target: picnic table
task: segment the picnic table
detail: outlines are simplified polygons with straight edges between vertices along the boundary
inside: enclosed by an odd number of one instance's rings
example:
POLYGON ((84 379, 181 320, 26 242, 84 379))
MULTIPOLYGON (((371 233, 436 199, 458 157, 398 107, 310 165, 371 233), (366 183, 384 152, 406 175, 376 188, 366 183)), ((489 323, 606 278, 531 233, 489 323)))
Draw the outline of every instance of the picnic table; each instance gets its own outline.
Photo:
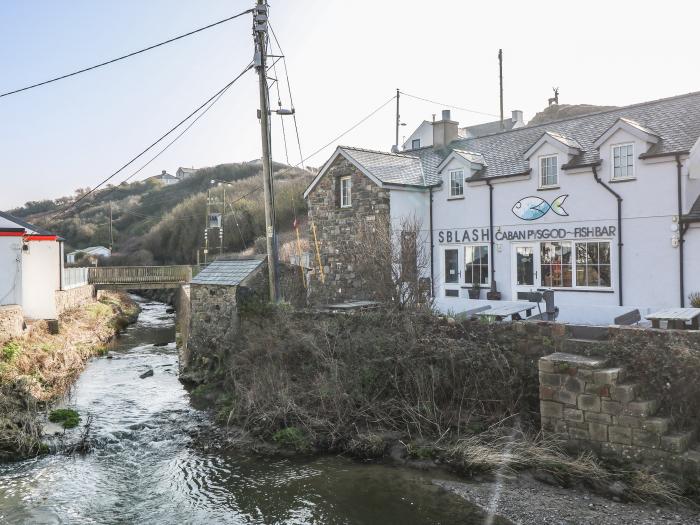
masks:
POLYGON ((486 317, 494 317, 497 321, 501 321, 506 318, 511 317, 512 320, 523 320, 521 313, 525 312, 525 317, 530 317, 532 314, 532 310, 537 307, 537 303, 528 302, 526 303, 519 303, 495 306, 490 309, 479 312, 475 312, 477 316, 486 317))
POLYGON ((647 315, 646 318, 652 322, 653 328, 661 328, 660 321, 667 321, 667 329, 686 329, 688 328, 696 330, 700 329, 700 308, 669 308, 647 315), (689 327, 687 323, 691 323, 689 327))

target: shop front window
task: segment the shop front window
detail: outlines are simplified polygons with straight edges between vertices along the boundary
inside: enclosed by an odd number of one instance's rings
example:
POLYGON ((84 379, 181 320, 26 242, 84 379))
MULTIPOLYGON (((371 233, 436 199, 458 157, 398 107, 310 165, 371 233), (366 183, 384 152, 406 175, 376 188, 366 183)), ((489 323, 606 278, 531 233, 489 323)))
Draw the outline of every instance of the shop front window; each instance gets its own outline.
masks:
POLYGON ((473 284, 478 283, 482 285, 489 283, 489 247, 485 245, 479 245, 477 246, 465 246, 465 275, 464 280, 465 284, 473 284))
POLYGON ((446 283, 459 283, 459 253, 457 249, 447 249, 444 251, 445 269, 444 278, 446 283))
POLYGON ((576 286, 587 287, 611 287, 611 257, 610 242, 605 241, 601 242, 596 241, 594 242, 576 242, 576 286))
POLYGON ((567 242, 549 242, 540 244, 540 255, 541 285, 547 287, 572 287, 572 270, 571 243, 567 242))

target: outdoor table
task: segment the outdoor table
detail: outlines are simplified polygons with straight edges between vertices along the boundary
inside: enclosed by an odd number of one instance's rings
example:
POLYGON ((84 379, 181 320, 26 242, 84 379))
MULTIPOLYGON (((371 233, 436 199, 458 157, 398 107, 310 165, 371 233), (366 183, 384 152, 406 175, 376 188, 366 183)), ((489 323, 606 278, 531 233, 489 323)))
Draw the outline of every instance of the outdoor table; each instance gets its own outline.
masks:
POLYGON ((513 320, 522 320, 521 312, 525 312, 525 317, 530 317, 533 309, 537 307, 536 303, 529 302, 525 303, 520 303, 508 305, 501 305, 493 307, 491 309, 475 313, 477 316, 486 317, 495 317, 496 321, 501 321, 505 318, 509 317, 513 320))
POLYGON ((696 330, 700 329, 700 308, 670 308, 647 315, 646 318, 652 322, 653 328, 660 328, 660 321, 664 320, 667 321, 667 328, 685 329, 688 328, 696 330), (690 323, 689 327, 686 323, 690 323))

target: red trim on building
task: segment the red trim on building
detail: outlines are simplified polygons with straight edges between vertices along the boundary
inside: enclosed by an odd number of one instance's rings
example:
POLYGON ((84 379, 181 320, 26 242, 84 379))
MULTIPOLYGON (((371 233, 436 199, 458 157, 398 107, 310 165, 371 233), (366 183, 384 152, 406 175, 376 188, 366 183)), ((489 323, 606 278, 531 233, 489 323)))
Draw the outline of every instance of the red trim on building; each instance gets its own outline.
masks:
POLYGON ((26 235, 25 238, 26 241, 55 241, 57 240, 57 236, 55 235, 26 235))
POLYGON ((16 232, 12 231, 0 231, 0 237, 21 237, 25 234, 24 233, 23 231, 16 232))

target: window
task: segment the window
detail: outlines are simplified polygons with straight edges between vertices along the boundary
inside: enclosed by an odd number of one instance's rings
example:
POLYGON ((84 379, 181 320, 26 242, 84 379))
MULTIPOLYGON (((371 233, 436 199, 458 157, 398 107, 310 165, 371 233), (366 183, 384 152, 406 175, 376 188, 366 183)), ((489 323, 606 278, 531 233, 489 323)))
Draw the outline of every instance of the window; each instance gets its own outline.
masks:
POLYGON ((612 162, 613 168, 612 179, 619 179, 634 178, 634 151, 633 144, 622 144, 624 145, 613 146, 612 150, 613 164, 612 162))
POLYGON ((557 156, 553 155, 540 158, 540 187, 545 187, 556 186, 558 183, 558 171, 557 156))
POLYGON ((444 265, 445 263, 444 277, 445 283, 459 283, 459 253, 457 249, 444 249, 444 265))
POLYGON ((611 275, 610 242, 578 242, 575 244, 576 254, 576 286, 599 287, 611 287, 611 275))
POLYGON ((350 176, 340 178, 340 204, 342 208, 351 207, 351 195, 352 181, 350 176))
POLYGON ((445 296, 448 297, 459 297, 459 290, 455 289, 446 289, 445 292, 445 296))
POLYGON ((420 148, 420 139, 412 139, 411 149, 416 149, 420 148))
POLYGON ((478 283, 482 285, 489 283, 489 247, 486 245, 477 245, 475 246, 465 246, 465 276, 464 280, 465 284, 473 284, 478 283))
POLYGON ((571 243, 565 242, 549 242, 540 244, 540 257, 541 285, 548 287, 572 287, 572 268, 571 243))
POLYGON ((464 193, 464 178, 462 170, 451 170, 450 173, 450 197, 463 197, 464 193))

